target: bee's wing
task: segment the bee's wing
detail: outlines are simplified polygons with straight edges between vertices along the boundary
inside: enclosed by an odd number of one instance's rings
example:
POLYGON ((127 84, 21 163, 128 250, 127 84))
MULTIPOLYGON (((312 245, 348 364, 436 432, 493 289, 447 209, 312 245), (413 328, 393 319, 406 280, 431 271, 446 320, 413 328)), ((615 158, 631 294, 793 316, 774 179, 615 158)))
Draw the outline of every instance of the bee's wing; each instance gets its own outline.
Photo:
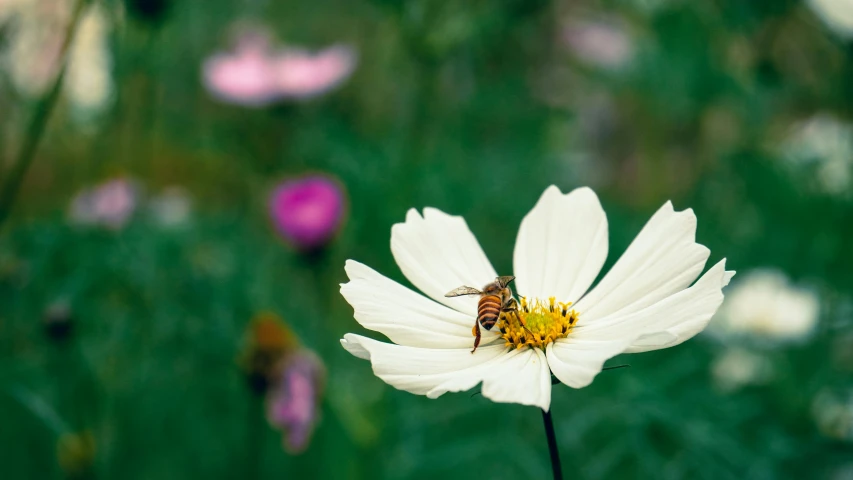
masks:
POLYGON ((497 281, 501 287, 505 287, 516 278, 513 276, 501 276, 497 278, 497 281))
POLYGON ((455 297, 459 296, 480 294, 483 293, 478 289, 466 286, 461 286, 445 294, 445 297, 455 297))

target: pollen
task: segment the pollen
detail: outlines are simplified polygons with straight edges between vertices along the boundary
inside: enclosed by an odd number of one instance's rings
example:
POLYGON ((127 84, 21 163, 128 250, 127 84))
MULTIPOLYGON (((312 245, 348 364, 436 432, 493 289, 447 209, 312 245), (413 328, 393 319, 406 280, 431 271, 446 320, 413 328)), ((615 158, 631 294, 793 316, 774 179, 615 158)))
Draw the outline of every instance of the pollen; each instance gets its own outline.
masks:
POLYGON ((557 302, 554 296, 546 300, 536 299, 531 300, 520 296, 517 310, 510 310, 502 312, 498 323, 499 331, 507 346, 521 348, 525 346, 536 347, 544 349, 546 345, 553 342, 557 339, 567 337, 577 322, 579 314, 571 308, 572 303, 557 302))

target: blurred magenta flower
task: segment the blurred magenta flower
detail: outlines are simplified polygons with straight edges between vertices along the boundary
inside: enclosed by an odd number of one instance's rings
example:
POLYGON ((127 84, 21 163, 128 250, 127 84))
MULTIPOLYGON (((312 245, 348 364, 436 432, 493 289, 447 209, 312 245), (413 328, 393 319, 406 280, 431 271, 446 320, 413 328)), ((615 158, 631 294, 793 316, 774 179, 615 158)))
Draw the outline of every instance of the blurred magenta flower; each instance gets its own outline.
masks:
POLYGON ((270 214, 275 225, 285 239, 301 250, 313 250, 322 247, 332 239, 339 229, 344 218, 345 202, 343 189, 338 182, 325 176, 316 175, 284 182, 275 189, 270 200, 270 214))
POLYGON ((125 225, 134 212, 138 198, 137 190, 129 180, 122 178, 118 178, 106 182, 96 187, 82 191, 76 195, 72 202, 70 210, 70 218, 72 222, 83 225, 101 226, 114 229, 120 229, 125 225))
POLYGON ((283 446, 288 453, 299 453, 307 447, 319 416, 319 405, 324 389, 326 372, 322 362, 314 353, 306 349, 300 349, 287 356, 281 366, 279 379, 267 396, 267 410, 268 422, 283 432, 283 446))
POLYGON ((209 91, 223 101, 248 106, 265 106, 285 99, 306 99, 322 94, 341 84, 353 71, 356 61, 356 56, 352 48, 345 46, 333 46, 314 53, 298 48, 275 48, 264 33, 252 32, 240 37, 233 52, 215 54, 205 62, 203 69, 203 80, 209 91))

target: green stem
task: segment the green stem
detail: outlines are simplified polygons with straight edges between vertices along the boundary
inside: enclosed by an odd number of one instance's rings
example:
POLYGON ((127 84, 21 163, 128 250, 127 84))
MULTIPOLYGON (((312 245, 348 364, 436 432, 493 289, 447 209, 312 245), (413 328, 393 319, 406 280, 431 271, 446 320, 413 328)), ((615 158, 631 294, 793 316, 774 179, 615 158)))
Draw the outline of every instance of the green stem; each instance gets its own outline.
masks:
POLYGON ((55 409, 40 397, 21 387, 13 386, 14 387, 4 390, 24 408, 30 412, 48 428, 57 438, 64 434, 72 432, 70 425, 57 413, 55 409))
POLYGON ((39 101, 28 126, 19 152, 0 190, 0 227, 10 214, 16 197, 22 182, 32 162, 48 121, 59 97, 67 65, 68 50, 88 1, 89 0, 77 0, 58 56, 60 67, 51 87, 39 101))
POLYGON ((246 444, 248 449, 247 454, 247 464, 244 478, 251 480, 261 479, 262 469, 265 431, 266 424, 264 406, 264 397, 250 392, 250 400, 247 430, 248 438, 246 444))
POLYGON ((542 414, 549 450, 550 458, 554 480, 563 480, 562 471, 553 423, 550 410, 546 411, 542 409, 542 414))

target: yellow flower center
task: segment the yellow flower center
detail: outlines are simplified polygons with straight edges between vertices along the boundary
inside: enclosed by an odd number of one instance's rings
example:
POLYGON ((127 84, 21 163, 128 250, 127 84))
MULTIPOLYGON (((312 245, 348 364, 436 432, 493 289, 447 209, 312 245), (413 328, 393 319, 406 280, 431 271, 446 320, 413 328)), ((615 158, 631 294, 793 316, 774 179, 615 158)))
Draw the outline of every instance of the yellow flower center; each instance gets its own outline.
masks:
POLYGON ((518 307, 517 311, 508 311, 501 313, 498 324, 499 330, 507 346, 513 346, 517 348, 528 346, 544 349, 546 345, 558 339, 567 337, 577 322, 579 314, 571 308, 572 303, 555 302, 555 297, 551 297, 546 301, 538 299, 529 300, 525 297, 519 297, 518 307))

